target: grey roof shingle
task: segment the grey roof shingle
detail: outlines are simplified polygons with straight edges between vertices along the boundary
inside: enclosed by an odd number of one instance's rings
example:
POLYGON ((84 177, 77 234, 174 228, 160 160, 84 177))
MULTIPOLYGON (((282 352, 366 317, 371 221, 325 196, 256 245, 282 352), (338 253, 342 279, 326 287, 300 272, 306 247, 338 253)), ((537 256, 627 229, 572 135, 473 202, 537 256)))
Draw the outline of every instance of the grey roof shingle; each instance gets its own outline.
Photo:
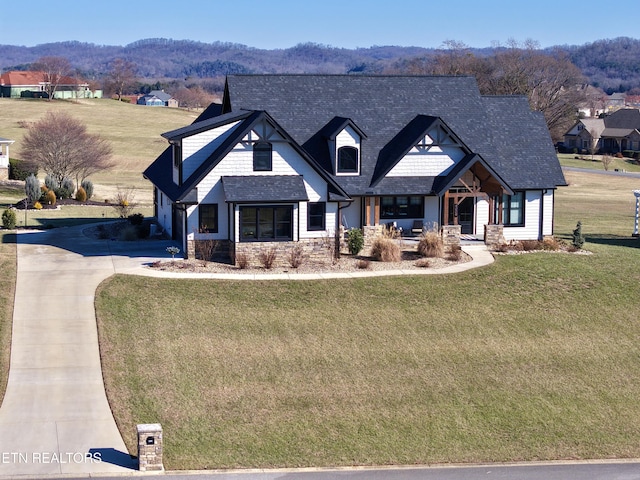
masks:
POLYGON ((227 202, 241 203, 254 202, 285 202, 308 201, 308 198, 302 176, 294 175, 261 175, 257 176, 226 176, 222 177, 222 184, 227 202))
POLYGON ((552 188, 566 184, 543 119, 530 111, 526 99, 513 100, 488 100, 480 95, 475 78, 469 77, 415 76, 289 75, 233 75, 227 77, 222 111, 265 110, 351 195, 361 195, 369 190, 378 167, 379 153, 419 115, 440 118, 471 151, 480 155, 513 189, 536 188, 552 188), (331 166, 327 143, 321 133, 337 117, 348 118, 368 136, 361 144, 361 171, 359 176, 335 176, 331 166))

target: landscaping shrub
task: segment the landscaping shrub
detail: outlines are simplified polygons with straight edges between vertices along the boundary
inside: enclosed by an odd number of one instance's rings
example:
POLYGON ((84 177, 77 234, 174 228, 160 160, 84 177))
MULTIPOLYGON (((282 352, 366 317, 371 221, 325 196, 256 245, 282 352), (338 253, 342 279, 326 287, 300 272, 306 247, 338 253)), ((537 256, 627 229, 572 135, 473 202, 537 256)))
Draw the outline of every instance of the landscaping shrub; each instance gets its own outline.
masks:
POLYGON ((137 237, 140 239, 144 239, 149 237, 150 233, 150 223, 148 222, 143 222, 142 224, 138 225, 135 226, 137 237))
POLYGON ((79 202, 84 202, 87 200, 87 196, 86 192, 83 187, 79 187, 76 192, 75 199, 79 202))
POLYGON ((33 206, 36 210, 39 210, 43 208, 42 204, 38 201, 36 201, 33 206))
POLYGON ((7 229, 14 229, 16 225, 16 213, 14 210, 10 209, 5 209, 2 215, 2 219, 3 227, 7 229))
POLYGON ((135 213, 128 216, 128 219, 131 225, 140 225, 143 223, 144 219, 144 215, 141 213, 135 213))
POLYGON ((460 245, 452 245, 449 250, 447 258, 451 261, 460 261, 462 257, 462 249, 460 245))
POLYGON ((576 227, 573 231, 572 238, 572 244, 576 249, 580 249, 583 247, 585 240, 584 236, 582 233, 582 225, 581 221, 578 221, 576 227))
POLYGON ((41 195, 40 181, 32 174, 25 179, 25 193, 28 204, 33 204, 38 201, 41 195))
POLYGON ((561 246, 562 246, 560 241, 555 237, 553 236, 549 236, 551 237, 545 237, 542 242, 542 247, 544 250, 551 251, 556 251, 560 250, 561 246))
POLYGON ((88 200, 92 198, 94 190, 93 183, 89 180, 85 180, 81 182, 81 187, 85 190, 86 194, 86 200, 88 200))
POLYGON ((57 200, 56 194, 55 194, 54 190, 47 190, 44 197, 45 202, 49 205, 55 205, 57 200))
POLYGON ((371 262, 367 259, 359 259, 356 263, 356 267, 359 269, 369 269, 371 266, 371 262))
POLYGON ((68 178, 64 178, 62 184, 56 189, 54 189, 56 196, 60 199, 67 199, 72 197, 75 189, 75 185, 73 181, 68 178))
POLYGON ((241 252, 236 254, 235 259, 236 257, 236 265, 241 269, 245 269, 249 267, 249 258, 247 254, 243 252, 241 252))
POLYGON ((417 260, 415 264, 416 266, 417 267, 424 268, 428 268, 431 266, 431 262, 430 260, 426 258, 424 258, 417 260))
POLYGON ((353 228, 348 231, 347 236, 347 243, 349 252, 353 255, 356 255, 361 252, 364 246, 364 236, 362 230, 357 228, 353 228))
POLYGON ((49 175, 45 175, 45 185, 48 190, 57 190, 60 186, 57 180, 53 177, 49 175))
POLYGON ((397 262, 401 260, 401 251, 399 245, 390 238, 382 237, 377 237, 374 241, 372 246, 371 255, 374 258, 379 261, 386 262, 397 262))
POLYGON ((428 257, 439 258, 444 256, 444 247, 442 239, 438 232, 434 230, 426 231, 420 235, 417 250, 420 255, 424 257, 428 257))
POLYGON ((542 248, 541 242, 537 240, 523 240, 519 242, 522 247, 523 252, 524 251, 530 251, 541 250, 542 248))
POLYGON ((301 245, 295 245, 290 251, 288 261, 292 268, 297 268, 303 264, 304 260, 304 250, 301 245))
POLYGON ((195 241, 195 254, 196 258, 205 261, 211 261, 216 250, 218 246, 218 241, 213 239, 202 239, 195 241))
POLYGON ((31 175, 37 176, 38 172, 38 168, 37 165, 32 163, 21 160, 11 158, 9 161, 9 179, 14 180, 18 180, 23 181, 31 175))
POLYGON ((265 269, 271 269, 274 265, 277 257, 277 253, 275 247, 272 247, 268 249, 260 252, 258 256, 260 262, 265 269))

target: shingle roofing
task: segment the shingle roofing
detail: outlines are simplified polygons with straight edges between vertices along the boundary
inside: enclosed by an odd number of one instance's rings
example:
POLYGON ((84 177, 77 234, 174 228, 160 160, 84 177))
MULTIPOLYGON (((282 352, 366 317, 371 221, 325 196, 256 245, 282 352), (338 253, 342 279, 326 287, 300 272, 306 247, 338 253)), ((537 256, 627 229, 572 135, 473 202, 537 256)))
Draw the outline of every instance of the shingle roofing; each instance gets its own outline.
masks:
POLYGON ((262 175, 258 176, 226 176, 222 177, 222 184, 227 202, 241 203, 245 202, 273 202, 286 201, 291 202, 304 201, 308 201, 308 197, 302 176, 296 175, 288 175, 284 176, 280 175, 262 175))
MULTIPOLYGON (((399 134, 419 116, 441 118, 471 151, 480 155, 513 189, 532 188, 553 188, 565 182, 543 118, 531 112, 525 98, 514 101, 512 96, 504 100, 481 97, 474 77, 412 76, 308 75, 228 75, 223 100, 223 111, 266 110, 320 165, 333 174, 328 148, 320 133, 336 117, 349 118, 367 137, 361 145, 361 175, 333 177, 350 195, 362 195, 366 192, 383 193, 380 189, 386 181, 375 184, 380 152, 395 138, 399 145, 407 138, 399 134)), ((412 182, 424 182, 423 189, 432 186, 434 180, 423 177, 412 182)))

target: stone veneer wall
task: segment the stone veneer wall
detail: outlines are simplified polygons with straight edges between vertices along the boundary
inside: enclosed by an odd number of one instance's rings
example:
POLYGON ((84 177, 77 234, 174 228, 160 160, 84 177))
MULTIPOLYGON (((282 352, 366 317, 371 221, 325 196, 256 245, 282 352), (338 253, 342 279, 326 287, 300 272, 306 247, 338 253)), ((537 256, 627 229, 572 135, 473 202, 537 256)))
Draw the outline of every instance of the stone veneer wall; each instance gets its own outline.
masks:
POLYGON ((461 229, 461 225, 444 225, 441 230, 443 243, 445 250, 453 246, 460 246, 461 229))
POLYGON ((325 263, 330 263, 333 261, 335 249, 335 240, 332 236, 327 238, 307 239, 302 239, 296 242, 244 242, 232 244, 230 248, 230 255, 232 263, 237 264, 237 257, 242 254, 246 254, 249 260, 249 266, 262 266, 259 255, 272 249, 275 249, 276 255, 274 266, 287 267, 291 267, 290 259, 295 249, 301 249, 301 253, 304 257, 304 262, 311 261, 325 263))
POLYGON ((503 225, 485 225, 484 241, 487 246, 491 248, 495 248, 497 246, 505 243, 504 233, 504 229, 503 225))
POLYGON ((9 179, 9 169, 6 167, 0 167, 0 181, 4 181, 9 179))
POLYGON ((360 254, 366 255, 370 255, 372 245, 375 238, 382 235, 385 227, 382 225, 377 225, 373 226, 363 226, 364 246, 363 250, 360 254))

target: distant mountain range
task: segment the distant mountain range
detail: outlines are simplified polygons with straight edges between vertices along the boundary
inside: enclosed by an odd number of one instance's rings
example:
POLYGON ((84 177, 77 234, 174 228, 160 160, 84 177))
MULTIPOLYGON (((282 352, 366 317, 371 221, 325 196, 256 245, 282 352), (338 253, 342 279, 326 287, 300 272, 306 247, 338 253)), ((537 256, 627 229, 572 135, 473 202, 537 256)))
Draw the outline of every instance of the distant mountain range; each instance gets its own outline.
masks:
MULTIPOLYGON (((258 49, 239 44, 222 42, 206 43, 192 41, 157 38, 140 40, 125 46, 110 46, 72 41, 42 44, 33 47, 0 45, 0 70, 5 71, 12 69, 29 69, 29 64, 44 56, 58 56, 67 58, 88 80, 100 80, 109 69, 110 62, 116 58, 122 58, 134 63, 137 67, 139 76, 147 81, 197 79, 217 77, 237 73, 318 73, 333 74, 356 73, 379 73, 403 60, 416 57, 428 57, 436 54, 439 50, 416 47, 374 46, 369 48, 347 49, 308 43, 303 43, 287 49, 258 49)), ((621 38, 600 40, 580 46, 560 46, 552 48, 565 51, 586 76, 590 84, 600 87, 609 93, 636 90, 640 94, 640 39, 621 38)), ((470 52, 478 56, 491 55, 495 50, 491 48, 478 49, 470 48, 470 52)))

